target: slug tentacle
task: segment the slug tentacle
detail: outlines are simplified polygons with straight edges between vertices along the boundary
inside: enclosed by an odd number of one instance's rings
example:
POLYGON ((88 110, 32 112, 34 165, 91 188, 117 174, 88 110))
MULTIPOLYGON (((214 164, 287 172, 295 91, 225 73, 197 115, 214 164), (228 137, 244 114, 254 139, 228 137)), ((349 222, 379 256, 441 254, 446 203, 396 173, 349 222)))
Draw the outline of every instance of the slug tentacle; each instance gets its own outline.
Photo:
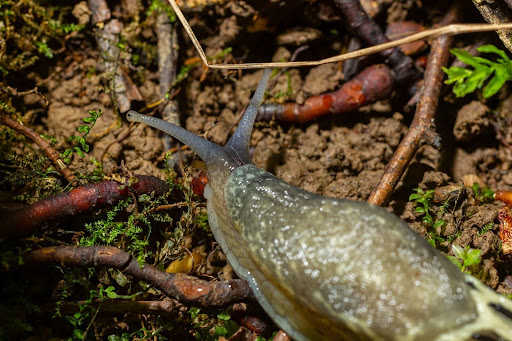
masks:
POLYGON ((168 134, 183 143, 188 145, 191 149, 197 153, 202 160, 207 162, 214 161, 221 159, 227 159, 229 157, 224 149, 218 145, 192 133, 185 129, 163 120, 154 117, 141 114, 131 109, 127 114, 127 120, 131 122, 136 122, 143 123, 160 130, 168 134))
POLYGON ((271 73, 271 69, 265 69, 263 75, 250 103, 243 116, 235 132, 224 147, 227 151, 239 165, 246 164, 251 164, 252 162, 249 155, 249 147, 252 130, 254 122, 258 113, 259 107, 263 99, 264 93, 271 73))

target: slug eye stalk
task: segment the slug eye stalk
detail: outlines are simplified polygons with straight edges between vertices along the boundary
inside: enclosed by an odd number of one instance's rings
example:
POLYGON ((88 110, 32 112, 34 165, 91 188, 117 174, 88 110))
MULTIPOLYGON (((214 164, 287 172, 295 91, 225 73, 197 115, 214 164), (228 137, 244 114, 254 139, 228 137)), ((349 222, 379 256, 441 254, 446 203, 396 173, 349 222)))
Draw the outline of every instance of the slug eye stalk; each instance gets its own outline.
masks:
POLYGON ((237 165, 252 164, 249 154, 249 146, 253 125, 257 115, 259 107, 263 99, 264 93, 267 86, 271 71, 271 69, 265 69, 262 78, 250 103, 244 114, 240 123, 232 137, 231 137, 224 148, 192 133, 181 127, 154 117, 141 114, 133 110, 128 111, 126 117, 128 121, 143 123, 160 130, 175 138, 181 142, 188 145, 191 149, 195 151, 203 161, 208 162, 221 159, 233 161, 237 165))

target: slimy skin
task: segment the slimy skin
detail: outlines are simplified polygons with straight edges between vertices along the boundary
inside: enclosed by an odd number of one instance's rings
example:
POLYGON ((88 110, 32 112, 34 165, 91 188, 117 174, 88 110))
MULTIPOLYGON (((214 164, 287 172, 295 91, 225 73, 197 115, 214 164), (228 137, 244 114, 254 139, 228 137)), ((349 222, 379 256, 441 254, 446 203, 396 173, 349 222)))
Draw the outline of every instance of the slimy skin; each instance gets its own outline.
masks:
POLYGON ((512 340, 512 302, 497 294, 471 276, 462 274, 459 269, 396 216, 379 207, 366 203, 317 195, 293 186, 252 164, 248 152, 252 126, 269 77, 269 70, 265 70, 262 80, 237 130, 224 148, 169 123, 130 111, 127 115, 128 120, 145 123, 162 130, 191 147, 207 164, 208 184, 205 189, 209 224, 215 237, 237 274, 248 281, 258 301, 278 326, 296 340, 512 340))

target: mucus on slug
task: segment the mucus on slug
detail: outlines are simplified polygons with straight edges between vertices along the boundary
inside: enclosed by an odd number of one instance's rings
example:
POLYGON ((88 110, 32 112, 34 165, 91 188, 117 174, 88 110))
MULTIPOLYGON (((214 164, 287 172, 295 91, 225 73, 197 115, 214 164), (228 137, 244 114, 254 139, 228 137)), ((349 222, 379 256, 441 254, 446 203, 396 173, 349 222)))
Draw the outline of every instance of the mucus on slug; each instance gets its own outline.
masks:
POLYGON ((166 132, 189 146, 206 162, 208 182, 204 194, 207 201, 208 219, 214 235, 238 275, 249 282, 258 301, 277 325, 296 340, 469 340, 473 339, 504 340, 512 335, 512 302, 492 291, 475 278, 461 273, 459 269, 396 216, 381 208, 366 203, 320 196, 292 186, 252 164, 248 151, 252 127, 270 74, 270 70, 265 70, 262 79, 238 128, 224 148, 167 122, 131 111, 126 115, 129 121, 142 122, 166 132))

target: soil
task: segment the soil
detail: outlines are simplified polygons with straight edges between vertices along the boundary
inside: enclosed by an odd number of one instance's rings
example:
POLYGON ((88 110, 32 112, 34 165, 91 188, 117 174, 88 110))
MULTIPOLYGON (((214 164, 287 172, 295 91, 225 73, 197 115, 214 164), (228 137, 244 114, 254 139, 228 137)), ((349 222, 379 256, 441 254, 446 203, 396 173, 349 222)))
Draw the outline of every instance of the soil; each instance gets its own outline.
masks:
MULTIPOLYGON (((512 295, 512 261, 501 253, 497 215, 503 203, 479 198, 471 187, 477 182, 494 190, 512 190, 512 94, 506 85, 495 97, 486 100, 478 93, 459 100, 445 90, 437 114, 437 132, 443 140, 439 149, 426 145, 422 146, 386 206, 429 240, 434 235, 443 239, 436 246, 447 255, 452 255, 451 244, 480 250, 482 262, 470 270, 486 284, 500 293, 512 295), (455 199, 432 203, 432 216, 446 221, 438 230, 426 225, 416 211, 417 203, 408 200, 415 188, 442 191, 447 185, 457 189, 455 199)), ((114 105, 105 74, 99 71, 101 56, 96 45, 93 27, 89 22, 86 2, 80 2, 72 13, 87 27, 78 34, 67 38, 66 49, 58 53, 47 67, 36 66, 9 75, 0 84, 24 91, 36 86, 49 103, 46 107, 43 99, 35 94, 1 99, 12 104, 22 121, 38 133, 56 137, 54 148, 60 152, 73 146, 68 137, 81 134, 77 130, 90 110, 102 110, 103 114, 97 121, 87 138, 90 149, 86 158, 73 157, 70 167, 76 174, 91 172, 96 168, 90 157, 100 161, 105 176, 125 170, 132 174, 145 174, 167 179, 167 172, 163 159, 168 148, 164 137, 154 129, 142 124, 130 125, 114 105)), ((369 105, 349 114, 327 116, 304 124, 257 122, 251 140, 251 154, 255 164, 291 184, 322 195, 365 201, 384 173, 386 166, 411 123, 414 112, 405 112, 404 105, 410 96, 398 87, 390 99, 369 105)), ((329 1, 226 1, 222 4, 206 1, 206 6, 189 8, 185 15, 209 56, 217 56, 228 46, 234 49, 216 61, 221 62, 288 61, 298 47, 308 44, 308 48, 298 55, 298 59, 318 59, 345 51, 352 35, 329 1)), ((178 67, 192 65, 185 79, 173 88, 171 99, 178 104, 182 125, 191 132, 205 136, 211 141, 222 144, 230 137, 261 76, 262 71, 209 71, 193 61, 196 51, 179 25, 180 30, 178 67)), ((123 61, 133 61, 133 55, 139 55, 139 62, 126 69, 144 101, 132 101, 132 108, 158 116, 161 107, 154 104, 160 99, 156 52, 155 14, 137 23, 133 18, 123 17, 123 6, 111 1, 113 13, 124 20, 128 47, 123 61)), ((303 102, 308 97, 335 90, 345 81, 342 64, 328 64, 316 67, 288 70, 272 81, 264 103, 303 102)), ((364 1, 363 5, 381 25, 406 19, 413 20, 428 27, 437 22, 445 9, 437 2, 405 1, 364 1)), ((225 279, 236 277, 210 235, 198 233, 187 239, 186 247, 199 255, 204 265, 195 273, 225 279)), ((38 316, 25 318, 34 327, 32 331, 14 330, 16 338, 32 341, 64 336, 55 321, 45 328, 48 318, 38 316)), ((13 197, 36 192, 29 186, 16 186, 2 181, 2 201, 12 201, 13 197)), ((199 171, 188 166, 197 158, 192 151, 184 148, 176 157, 189 173, 196 177, 199 171)), ((117 331, 133 330, 134 319, 116 316, 117 331)), ((469 2, 463 12, 468 22, 479 20, 478 14, 469 2)), ((177 322, 178 331, 170 336, 192 337, 193 332, 177 322)), ((135 2, 131 12, 145 13, 148 6, 135 2)), ((455 40, 458 47, 473 43, 472 36, 455 40)), ((489 33, 484 38, 502 48, 496 37, 489 33)), ((56 174, 54 180, 64 188, 67 182, 56 174)), ((427 48, 412 58, 428 55, 427 48)), ((268 318, 258 310, 257 315, 269 323, 268 318)), ((12 151, 20 151, 21 145, 11 145, 12 151)))

